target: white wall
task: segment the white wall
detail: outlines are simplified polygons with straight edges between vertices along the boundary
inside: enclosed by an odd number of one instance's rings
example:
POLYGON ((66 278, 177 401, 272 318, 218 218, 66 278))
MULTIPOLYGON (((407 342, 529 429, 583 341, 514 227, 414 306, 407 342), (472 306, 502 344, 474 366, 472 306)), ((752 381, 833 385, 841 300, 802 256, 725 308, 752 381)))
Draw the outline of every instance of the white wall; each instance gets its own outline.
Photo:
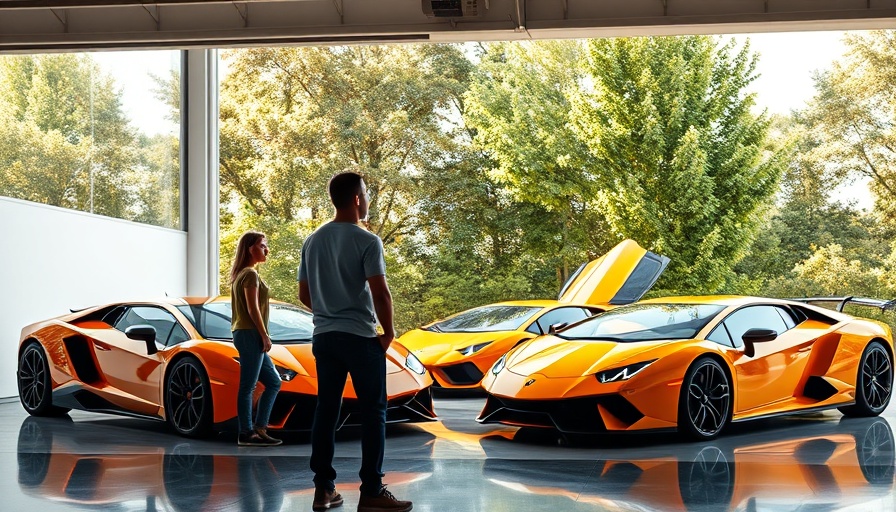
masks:
POLYGON ((17 347, 22 327, 33 322, 66 313, 72 308, 82 308, 113 301, 186 295, 187 281, 187 234, 181 231, 162 228, 8 198, 0 197, 0 346, 0 397, 16 396, 17 347))

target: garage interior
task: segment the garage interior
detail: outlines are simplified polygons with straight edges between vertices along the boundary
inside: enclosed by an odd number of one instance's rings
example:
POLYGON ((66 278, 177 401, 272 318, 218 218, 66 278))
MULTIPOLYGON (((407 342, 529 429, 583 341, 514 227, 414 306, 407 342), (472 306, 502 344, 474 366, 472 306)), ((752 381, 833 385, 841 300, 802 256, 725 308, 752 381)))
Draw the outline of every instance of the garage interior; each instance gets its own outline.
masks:
MULTIPOLYGON (((113 50, 176 49, 186 50, 187 145, 184 169, 188 204, 184 231, 180 294, 211 295, 217 294, 217 230, 216 49, 250 46, 333 45, 362 43, 449 42, 626 36, 878 29, 896 28, 896 0, 509 0, 465 0, 446 3, 428 0, 274 0, 270 1, 132 0, 0 0, 0 54, 113 50)), ((442 392, 435 395, 438 422, 389 426, 384 480, 399 498, 414 500, 414 510, 438 512, 534 510, 567 511, 640 510, 895 510, 893 409, 876 418, 845 419, 837 411, 757 421, 735 426, 714 442, 683 442, 670 433, 573 439, 550 432, 479 424, 474 421, 484 403, 483 395, 442 392)), ((277 448, 238 448, 231 434, 203 441, 178 437, 162 423, 74 411, 64 418, 31 418, 8 391, 0 402, 0 471, 9 476, 0 486, 4 496, 3 510, 264 511, 310 510, 314 490, 309 467, 310 446, 306 434, 292 434, 277 448)), ((338 435, 336 466, 346 511, 357 505, 360 433, 347 429, 338 435)), ((4 353, 15 354, 15 337, 24 322, 0 316, 4 353)), ((15 356, 0 357, 10 383, 15 356)), ((22 269, 20 265, 4 252, 4 266, 22 269)), ((36 266, 25 271, 40 275, 45 269, 36 266)))

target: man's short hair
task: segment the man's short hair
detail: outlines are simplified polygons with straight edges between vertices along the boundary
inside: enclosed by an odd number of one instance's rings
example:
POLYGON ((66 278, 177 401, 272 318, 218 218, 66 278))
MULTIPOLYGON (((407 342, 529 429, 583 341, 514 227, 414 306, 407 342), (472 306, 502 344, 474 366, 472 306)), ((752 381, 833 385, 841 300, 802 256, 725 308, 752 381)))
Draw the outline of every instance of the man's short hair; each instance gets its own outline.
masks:
POLYGON ((336 209, 343 209, 351 207, 354 201, 355 196, 360 196, 362 193, 361 183, 363 178, 360 174, 353 172, 345 172, 334 175, 330 180, 328 184, 328 191, 332 202, 336 209))

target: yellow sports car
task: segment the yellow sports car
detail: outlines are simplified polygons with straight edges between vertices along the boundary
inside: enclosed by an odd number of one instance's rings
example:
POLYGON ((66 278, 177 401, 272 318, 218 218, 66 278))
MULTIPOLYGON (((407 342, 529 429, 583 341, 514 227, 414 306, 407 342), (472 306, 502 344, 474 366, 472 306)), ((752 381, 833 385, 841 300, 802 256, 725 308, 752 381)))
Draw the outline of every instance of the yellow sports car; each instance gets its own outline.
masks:
POLYGON ((670 259, 647 251, 631 240, 625 240, 601 257, 581 266, 567 281, 556 300, 531 300, 496 303, 471 309, 405 333, 397 340, 418 358, 432 375, 436 386, 448 388, 478 388, 486 371, 506 352, 521 342, 573 323, 615 306, 635 302, 652 287, 668 263, 670 259))
MULTIPOLYGON (((482 382, 489 396, 477 421, 522 426, 553 428, 568 433, 593 433, 655 429, 675 429, 693 439, 710 439, 720 434, 727 424, 771 416, 833 408, 851 416, 877 416, 887 407, 893 389, 893 342, 890 326, 801 302, 751 297, 706 296, 652 299, 608 311, 551 334, 523 343, 498 360, 482 382)), ((880 301, 874 304, 883 309, 891 308, 893 303, 880 301)))

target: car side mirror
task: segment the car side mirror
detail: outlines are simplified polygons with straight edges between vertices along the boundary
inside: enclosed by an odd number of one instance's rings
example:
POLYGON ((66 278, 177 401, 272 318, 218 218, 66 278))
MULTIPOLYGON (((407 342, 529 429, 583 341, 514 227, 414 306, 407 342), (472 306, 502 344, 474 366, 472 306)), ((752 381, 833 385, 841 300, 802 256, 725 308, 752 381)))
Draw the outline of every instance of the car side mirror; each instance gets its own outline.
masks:
POLYGON ((140 324, 131 326, 125 329, 125 334, 128 338, 145 342, 148 355, 154 355, 158 350, 155 342, 156 338, 156 331, 154 327, 144 324, 140 324))
POLYGON ((554 334, 568 325, 568 322, 559 322, 561 323, 556 323, 549 326, 548 334, 554 334))
POLYGON ((744 352, 749 357, 753 357, 755 353, 754 343, 758 343, 772 341, 777 338, 778 334, 776 330, 761 328, 752 328, 745 332, 742 337, 744 344, 744 352))

